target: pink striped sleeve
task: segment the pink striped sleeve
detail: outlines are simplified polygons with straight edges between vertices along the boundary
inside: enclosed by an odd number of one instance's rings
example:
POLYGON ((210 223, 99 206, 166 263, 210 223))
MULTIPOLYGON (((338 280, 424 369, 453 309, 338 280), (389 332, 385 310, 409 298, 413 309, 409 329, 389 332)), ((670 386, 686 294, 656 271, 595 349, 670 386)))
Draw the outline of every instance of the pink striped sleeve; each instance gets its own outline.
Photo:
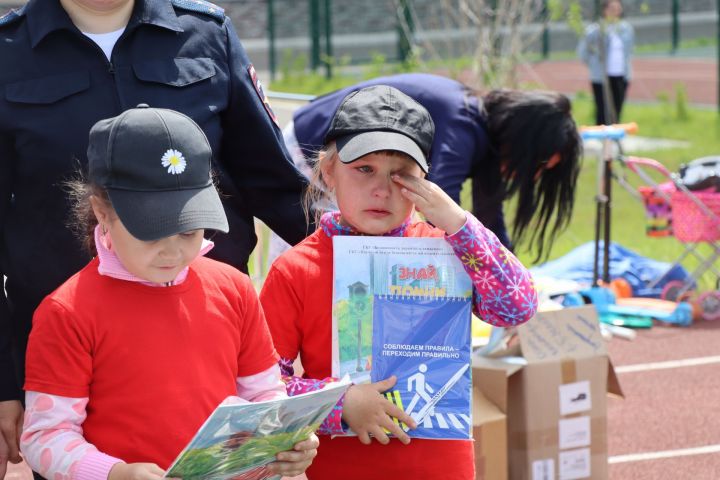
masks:
POLYGON ((268 369, 255 375, 240 377, 236 378, 237 391, 237 395, 242 398, 251 402, 257 402, 287 397, 286 386, 281 377, 281 371, 279 365, 274 365, 268 369))
POLYGON ((534 287, 530 273, 511 252, 502 245, 495 235, 470 213, 466 211, 467 223, 457 232, 445 237, 471 277, 474 287, 473 310, 483 321, 495 326, 512 326, 521 324, 529 320, 537 311, 537 293, 534 287))
POLYGON ((74 473, 71 477, 71 480, 88 480, 107 479, 113 466, 123 462, 116 458, 97 451, 90 451, 79 461, 74 473))

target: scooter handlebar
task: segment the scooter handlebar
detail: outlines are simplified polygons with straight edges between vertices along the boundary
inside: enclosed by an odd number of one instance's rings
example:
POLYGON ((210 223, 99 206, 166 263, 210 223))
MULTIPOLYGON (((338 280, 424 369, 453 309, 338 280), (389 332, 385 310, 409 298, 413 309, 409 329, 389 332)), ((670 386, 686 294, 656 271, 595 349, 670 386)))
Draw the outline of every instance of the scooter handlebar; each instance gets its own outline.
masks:
POLYGON ((615 140, 624 138, 625 135, 630 134, 635 134, 638 130, 638 126, 636 122, 630 122, 630 123, 590 126, 581 126, 579 129, 580 134, 583 139, 601 139, 599 140, 610 139, 615 140))

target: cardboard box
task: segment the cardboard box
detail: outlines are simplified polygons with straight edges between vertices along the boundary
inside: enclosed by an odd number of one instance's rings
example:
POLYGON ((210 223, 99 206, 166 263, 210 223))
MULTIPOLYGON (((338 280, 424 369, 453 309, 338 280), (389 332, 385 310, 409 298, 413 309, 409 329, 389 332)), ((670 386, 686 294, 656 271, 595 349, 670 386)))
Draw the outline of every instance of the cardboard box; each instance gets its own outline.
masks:
POLYGON ((530 322, 518 328, 519 344, 499 358, 492 359, 484 358, 474 359, 473 366, 474 386, 496 405, 507 404, 509 479, 514 480, 540 480, 607 479, 607 455, 606 393, 622 396, 621 390, 601 336, 596 312, 592 305, 537 314, 530 322))
POLYGON ((508 480, 507 436, 507 428, 506 415, 501 409, 486 398, 477 388, 473 388, 473 407, 472 411, 476 480, 508 480))

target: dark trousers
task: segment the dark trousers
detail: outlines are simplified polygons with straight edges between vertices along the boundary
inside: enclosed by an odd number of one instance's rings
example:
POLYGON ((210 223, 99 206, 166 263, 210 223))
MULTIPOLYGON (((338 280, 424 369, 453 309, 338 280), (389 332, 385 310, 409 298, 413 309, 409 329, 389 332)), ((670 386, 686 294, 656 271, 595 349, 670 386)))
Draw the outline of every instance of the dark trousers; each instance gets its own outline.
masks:
MULTIPOLYGON (((608 79, 610 90, 610 95, 615 113, 614 123, 619 122, 620 116, 626 93, 628 83, 624 76, 610 76, 608 79)), ((604 91, 602 83, 594 83, 593 81, 592 86, 595 103, 596 125, 606 125, 611 123, 606 107, 604 91)))

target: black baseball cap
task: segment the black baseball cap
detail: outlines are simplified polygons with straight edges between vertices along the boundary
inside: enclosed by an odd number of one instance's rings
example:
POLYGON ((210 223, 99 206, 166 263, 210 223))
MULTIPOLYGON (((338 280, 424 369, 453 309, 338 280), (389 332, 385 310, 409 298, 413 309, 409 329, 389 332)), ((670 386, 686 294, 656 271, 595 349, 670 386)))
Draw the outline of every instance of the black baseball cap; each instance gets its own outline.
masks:
POLYGON ((406 153, 415 160, 426 174, 429 169, 429 155, 434 133, 434 124, 427 110, 415 100, 393 87, 385 85, 377 85, 364 88, 348 94, 337 109, 325 138, 325 144, 335 140, 340 160, 344 163, 350 163, 367 154, 382 150, 392 150, 406 153))
POLYGON ((113 207, 126 229, 135 237, 144 241, 150 241, 197 229, 213 229, 228 233, 229 228, 225 213, 211 176, 212 151, 204 132, 192 119, 178 112, 166 109, 151 108, 142 104, 115 117, 99 121, 92 128, 89 135, 88 158, 90 181, 106 189, 113 207))

